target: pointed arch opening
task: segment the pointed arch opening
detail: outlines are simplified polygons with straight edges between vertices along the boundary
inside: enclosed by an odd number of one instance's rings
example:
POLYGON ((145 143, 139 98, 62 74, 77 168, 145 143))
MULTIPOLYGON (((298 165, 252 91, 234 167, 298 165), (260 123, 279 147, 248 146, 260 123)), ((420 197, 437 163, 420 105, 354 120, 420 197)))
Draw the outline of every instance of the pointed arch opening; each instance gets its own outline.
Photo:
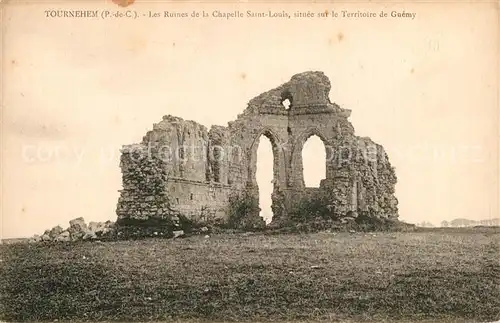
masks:
POLYGON ((309 137, 304 144, 302 150, 303 175, 304 181, 304 185, 307 187, 319 187, 322 180, 326 178, 326 147, 322 139, 318 136, 314 134, 309 137))
POLYGON ((284 181, 283 177, 284 175, 283 170, 285 169, 283 153, 280 142, 274 133, 269 129, 263 129, 256 137, 250 148, 248 176, 247 183, 247 188, 254 192, 259 201, 259 206, 261 210, 260 214, 269 225, 274 215, 271 208, 272 202, 272 194, 278 190, 283 185, 284 181))
POLYGON ((272 202, 271 197, 273 191, 274 177, 274 160, 272 143, 265 135, 261 135, 259 139, 259 144, 257 150, 256 175, 256 179, 259 195, 260 216, 265 220, 266 224, 269 224, 272 220, 273 215, 271 207, 272 202))

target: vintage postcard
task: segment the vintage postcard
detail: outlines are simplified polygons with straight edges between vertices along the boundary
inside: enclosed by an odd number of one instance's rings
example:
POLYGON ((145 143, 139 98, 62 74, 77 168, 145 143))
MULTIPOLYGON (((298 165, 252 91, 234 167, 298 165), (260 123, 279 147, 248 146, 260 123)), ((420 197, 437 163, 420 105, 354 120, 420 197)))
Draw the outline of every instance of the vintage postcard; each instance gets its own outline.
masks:
POLYGON ((33 0, 1 0, 1 67, 0 322, 70 321, 279 322, 494 322, 500 320, 499 108, 500 50, 499 1, 295 1, 33 0))

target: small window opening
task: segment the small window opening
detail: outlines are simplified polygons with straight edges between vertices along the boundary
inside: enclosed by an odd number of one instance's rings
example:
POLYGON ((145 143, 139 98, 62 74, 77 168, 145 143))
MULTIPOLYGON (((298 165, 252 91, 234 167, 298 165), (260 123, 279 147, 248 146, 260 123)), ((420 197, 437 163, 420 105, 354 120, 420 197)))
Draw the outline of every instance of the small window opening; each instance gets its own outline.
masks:
POLYGON ((289 110, 290 108, 291 103, 289 99, 286 99, 282 101, 282 105, 284 106, 286 110, 289 110))
POLYGON ((193 194, 191 192, 190 196, 190 200, 193 200, 193 194))

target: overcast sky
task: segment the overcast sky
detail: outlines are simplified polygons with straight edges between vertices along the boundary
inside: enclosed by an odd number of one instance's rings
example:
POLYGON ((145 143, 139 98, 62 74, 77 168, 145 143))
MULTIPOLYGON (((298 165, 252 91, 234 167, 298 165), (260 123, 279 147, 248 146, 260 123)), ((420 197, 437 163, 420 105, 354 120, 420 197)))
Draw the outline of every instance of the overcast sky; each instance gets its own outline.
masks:
MULTIPOLYGON (((116 220, 115 210, 121 183, 118 149, 124 144, 139 142, 147 131, 167 113, 209 126, 213 124, 225 125, 243 111, 250 99, 289 80, 292 75, 309 70, 323 71, 332 81, 330 100, 352 111, 351 120, 357 135, 368 136, 385 147, 398 176, 396 195, 400 202, 400 219, 413 223, 427 221, 434 223, 461 217, 479 220, 498 216, 498 13, 493 4, 432 4, 383 6, 379 4, 336 5, 335 9, 416 12, 416 19, 335 20, 331 19, 241 19, 237 20, 207 19, 46 19, 44 9, 118 9, 113 3, 82 1, 78 4, 53 4, 9 5, 4 9, 2 167, 2 233, 5 238, 33 235, 59 224, 66 228, 70 219, 82 216, 88 221, 116 220)), ((129 7, 142 13, 152 10, 231 10, 239 7, 221 4, 184 6, 168 4, 139 3, 129 7)), ((273 9, 324 11, 333 5, 285 5, 241 4, 239 10, 273 9)), ((316 164, 323 163, 324 152, 320 150, 305 164, 306 174, 325 174, 316 164)), ((270 174, 270 152, 259 154, 259 166, 270 174)))

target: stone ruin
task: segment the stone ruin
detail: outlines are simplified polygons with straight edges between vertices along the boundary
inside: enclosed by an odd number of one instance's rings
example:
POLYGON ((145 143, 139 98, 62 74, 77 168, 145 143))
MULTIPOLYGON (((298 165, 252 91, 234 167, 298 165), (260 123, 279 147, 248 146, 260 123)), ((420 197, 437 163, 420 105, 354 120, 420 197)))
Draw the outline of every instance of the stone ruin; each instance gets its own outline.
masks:
MULTIPOLYGON (((156 217, 167 217, 174 212, 182 215, 194 222, 203 222, 208 219, 226 221, 231 213, 231 199, 246 196, 258 201, 259 195, 256 177, 257 150, 261 135, 269 138, 273 148, 274 159, 272 204, 273 218, 271 224, 279 226, 296 216, 302 203, 319 200, 335 218, 355 218, 361 214, 377 218, 398 219, 397 200, 395 194, 396 175, 382 146, 365 137, 357 137, 348 119, 352 111, 340 107, 329 99, 331 83, 324 73, 311 71, 294 75, 288 82, 261 94, 250 100, 245 110, 226 126, 212 126, 209 130, 199 123, 167 115, 148 132, 140 143, 123 146, 121 154, 122 185, 116 213, 119 221, 125 219, 146 220, 156 217), (316 135, 324 142, 326 154, 326 174, 319 187, 305 187, 303 175, 302 147, 311 135, 316 135)), ((257 207, 244 214, 245 218, 256 225, 265 225, 257 207)))

